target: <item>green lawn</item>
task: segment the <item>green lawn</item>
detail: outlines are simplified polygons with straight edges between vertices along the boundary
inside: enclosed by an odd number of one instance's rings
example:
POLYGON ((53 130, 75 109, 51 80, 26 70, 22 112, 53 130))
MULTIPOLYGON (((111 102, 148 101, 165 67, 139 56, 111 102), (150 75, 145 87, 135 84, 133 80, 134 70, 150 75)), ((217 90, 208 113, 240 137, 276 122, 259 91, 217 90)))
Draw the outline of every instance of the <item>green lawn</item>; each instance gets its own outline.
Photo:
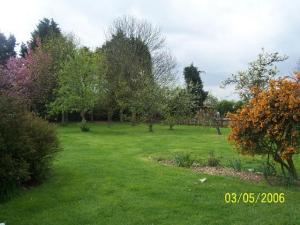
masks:
MULTIPOLYGON (((238 156, 233 149, 227 142, 226 137, 227 130, 222 130, 223 136, 217 136, 214 129, 191 126, 178 126, 171 132, 167 126, 154 126, 154 133, 149 133, 144 125, 134 127, 124 124, 115 124, 110 128, 104 124, 92 124, 91 132, 85 133, 80 132, 78 125, 73 124, 66 127, 59 127, 59 136, 64 150, 58 154, 53 167, 53 175, 41 185, 28 190, 24 190, 8 201, 0 205, 0 222, 4 222, 8 225, 85 225, 99 224, 104 225, 159 225, 234 224, 300 224, 300 188, 270 187, 264 183, 254 184, 231 177, 213 176, 192 172, 188 169, 162 165, 150 159, 150 157, 171 157, 177 152, 191 152, 195 157, 205 158, 209 151, 213 151, 221 157, 222 163, 226 165, 227 160, 238 156), (285 203, 281 204, 224 204, 224 196, 225 192, 284 192, 286 196, 285 203), (205 183, 199 183, 198 178, 208 177, 205 183)), ((242 157, 243 163, 246 167, 256 167, 260 159, 256 158, 242 157)), ((300 169, 299 155, 295 162, 300 169)))

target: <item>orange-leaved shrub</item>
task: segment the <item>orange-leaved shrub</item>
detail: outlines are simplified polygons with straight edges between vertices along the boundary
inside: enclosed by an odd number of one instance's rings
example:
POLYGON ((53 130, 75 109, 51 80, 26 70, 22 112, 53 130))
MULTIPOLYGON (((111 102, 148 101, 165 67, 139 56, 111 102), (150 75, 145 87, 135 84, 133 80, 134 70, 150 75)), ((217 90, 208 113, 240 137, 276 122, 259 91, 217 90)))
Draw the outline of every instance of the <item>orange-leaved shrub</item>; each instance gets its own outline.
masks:
POLYGON ((261 90, 257 88, 253 88, 253 98, 239 110, 235 113, 231 113, 227 116, 231 119, 231 132, 229 136, 229 140, 235 143, 239 151, 243 154, 253 155, 257 154, 262 155, 268 155, 268 161, 271 156, 275 162, 280 164, 283 174, 286 175, 286 170, 290 177, 297 178, 296 170, 293 161, 293 155, 299 151, 300 139, 300 73, 295 73, 294 78, 287 77, 274 80, 270 80, 267 90, 261 90))

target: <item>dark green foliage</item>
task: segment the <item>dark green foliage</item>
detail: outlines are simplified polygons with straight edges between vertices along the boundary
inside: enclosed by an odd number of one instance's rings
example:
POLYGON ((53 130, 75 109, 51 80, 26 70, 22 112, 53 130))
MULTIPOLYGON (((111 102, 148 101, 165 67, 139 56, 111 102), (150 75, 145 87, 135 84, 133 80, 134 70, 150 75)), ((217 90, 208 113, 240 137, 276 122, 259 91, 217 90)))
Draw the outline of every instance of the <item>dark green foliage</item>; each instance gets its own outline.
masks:
POLYGON ((188 153, 177 153, 174 158, 174 160, 177 166, 182 167, 191 167, 194 161, 191 157, 192 156, 188 153))
POLYGON ((21 105, 16 99, 2 95, 0 95, 0 181, 1 185, 0 190, 0 198, 4 198, 8 196, 11 191, 21 185, 35 183, 42 181, 48 173, 53 156, 58 150, 58 141, 54 127, 45 121, 26 111, 19 106, 21 105))
POLYGON ((226 100, 220 100, 222 101, 218 102, 217 106, 217 110, 220 114, 221 117, 225 117, 228 112, 232 112, 234 111, 234 107, 235 103, 234 101, 226 100))
POLYGON ((242 101, 226 100, 222 100, 217 103, 216 109, 220 114, 221 117, 226 117, 226 114, 229 112, 234 112, 240 108, 243 104, 243 102, 242 101))
POLYGON ((204 91, 203 88, 203 84, 201 79, 200 74, 202 71, 198 71, 200 70, 192 64, 189 66, 184 68, 184 76, 187 87, 187 88, 189 91, 194 97, 195 106, 193 111, 196 112, 203 104, 208 94, 208 92, 204 91))
POLYGON ((144 86, 144 79, 153 79, 152 74, 152 64, 150 51, 148 47, 141 39, 133 37, 127 37, 121 29, 114 34, 113 33, 112 38, 103 45, 101 50, 97 50, 104 53, 107 63, 106 81, 107 81, 106 107, 108 111, 120 110, 120 116, 126 108, 132 109, 136 110, 136 95, 144 86))
POLYGON ((217 157, 215 155, 213 151, 212 150, 209 154, 209 156, 207 160, 207 165, 210 167, 215 167, 220 166, 220 159, 217 157))
POLYGON ((175 125, 182 119, 186 119, 187 118, 191 115, 191 111, 193 107, 192 95, 185 89, 177 88, 174 89, 166 90, 166 94, 165 92, 166 97, 164 105, 163 113, 165 121, 170 127, 171 131, 175 125))
POLYGON ((80 124, 80 128, 82 132, 88 132, 90 129, 87 124, 86 120, 84 119, 83 119, 80 124))
POLYGON ((15 35, 9 35, 9 36, 7 39, 3 33, 0 33, 0 65, 4 65, 9 58, 16 55, 16 53, 14 49, 16 45, 16 38, 13 36, 15 35))
POLYGON ((24 58, 28 53, 28 48, 26 44, 22 42, 20 48, 20 56, 24 58))
POLYGON ((31 34, 32 37, 29 43, 29 47, 32 49, 34 49, 38 46, 37 39, 38 37, 40 41, 42 43, 43 43, 49 38, 52 36, 59 36, 61 35, 61 31, 57 24, 53 19, 49 20, 48 18, 43 18, 39 23, 36 28, 31 34))

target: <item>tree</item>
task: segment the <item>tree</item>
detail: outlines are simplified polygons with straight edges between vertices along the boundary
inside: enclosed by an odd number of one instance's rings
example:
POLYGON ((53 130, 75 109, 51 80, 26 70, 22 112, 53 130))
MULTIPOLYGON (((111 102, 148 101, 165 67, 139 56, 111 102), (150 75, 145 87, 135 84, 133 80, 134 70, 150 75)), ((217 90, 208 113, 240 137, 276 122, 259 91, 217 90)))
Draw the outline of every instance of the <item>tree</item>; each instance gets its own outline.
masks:
POLYGON ((22 42, 20 48, 20 56, 24 58, 28 53, 28 48, 26 44, 22 42))
POLYGON ((243 104, 243 102, 239 100, 240 101, 228 100, 223 100, 219 101, 216 108, 218 112, 219 112, 221 117, 226 117, 227 113, 232 112, 234 112, 240 108, 243 104))
POLYGON ((250 90, 254 87, 260 88, 261 90, 265 90, 268 86, 270 80, 274 78, 278 73, 278 69, 274 64, 285 60, 289 57, 285 56, 280 56, 278 52, 270 53, 264 51, 263 48, 262 53, 260 53, 255 61, 249 63, 248 69, 244 71, 239 71, 235 74, 232 74, 232 76, 221 83, 223 87, 230 85, 235 85, 235 89, 240 96, 244 101, 248 101, 252 98, 254 93, 250 90))
POLYGON ((23 58, 12 57, 7 61, 5 73, 5 77, 9 84, 11 93, 20 97, 26 102, 30 109, 40 115, 45 115, 46 108, 49 101, 48 97, 52 92, 55 87, 51 71, 52 59, 45 51, 44 52, 39 44, 35 50, 29 50, 25 57, 23 58))
POLYGON ((151 71, 151 56, 147 46, 139 39, 132 37, 126 37, 123 31, 121 30, 111 36, 113 37, 103 45, 102 50, 105 54, 108 67, 106 77, 108 85, 108 90, 107 90, 109 101, 109 111, 112 112, 114 108, 119 108, 120 112, 120 120, 122 121, 124 109, 128 108, 140 86, 142 79, 141 74, 148 76, 152 76, 151 71))
MULTIPOLYGON (((141 109, 140 104, 141 102, 135 97, 148 90, 154 90, 160 87, 169 85, 174 79, 174 74, 175 62, 173 58, 167 50, 165 46, 164 40, 158 28, 145 21, 138 20, 132 17, 125 16, 115 20, 109 31, 109 39, 114 41, 110 43, 112 48, 108 48, 108 42, 105 47, 107 53, 113 49, 110 55, 113 56, 114 60, 110 60, 110 56, 108 56, 108 63, 115 70, 109 79, 115 79, 112 86, 118 86, 117 91, 113 96, 115 96, 114 100, 119 104, 120 108, 128 107, 132 114, 133 122, 138 108, 141 109)), ((151 97, 147 95, 146 99, 148 96, 150 100, 151 97)))
POLYGON ((86 117, 85 119, 86 114, 89 110, 93 109, 95 105, 101 97, 104 88, 103 87, 104 62, 104 59, 102 55, 98 53, 93 53, 86 49, 82 48, 77 50, 72 58, 66 60, 59 73, 59 86, 57 90, 57 98, 51 105, 53 112, 55 113, 63 111, 65 112, 72 111, 80 112, 80 115, 82 119, 82 128, 85 129, 86 117))
MULTIPOLYGON (((43 50, 44 51, 51 56, 52 60, 51 69, 52 82, 53 82, 51 86, 52 90, 47 97, 48 99, 48 104, 55 101, 56 97, 56 93, 55 91, 58 87, 59 72, 62 68, 64 64, 65 61, 74 56, 77 43, 76 38, 71 34, 67 34, 69 35, 57 35, 48 37, 45 42, 41 46, 43 50)), ((68 119, 68 115, 67 113, 62 111, 61 114, 62 123, 66 122, 68 119)), ((47 108, 47 116, 49 116, 49 111, 47 108)))
POLYGON ((241 153, 251 155, 259 154, 268 156, 268 164, 270 157, 281 166, 282 172, 285 176, 287 170, 290 177, 297 178, 296 170, 292 158, 300 144, 300 132, 299 128, 300 122, 300 73, 297 73, 294 79, 282 78, 275 80, 270 80, 267 88, 262 91, 258 88, 253 88, 252 91, 254 97, 237 112, 229 115, 231 122, 231 131, 229 139, 235 143, 241 153))
POLYGON ((192 64, 189 66, 184 68, 184 76, 186 84, 188 90, 194 97, 194 101, 195 103, 193 111, 194 113, 199 110, 200 107, 204 105, 203 104, 208 94, 208 92, 204 91, 203 88, 203 84, 201 79, 200 74, 202 71, 198 71, 200 70, 192 64))
POLYGON ((143 87, 138 93, 137 91, 135 106, 137 111, 141 116, 142 120, 148 124, 149 130, 151 132, 153 132, 153 126, 157 116, 162 114, 165 100, 164 89, 162 88, 150 79, 148 78, 143 81, 144 83, 143 87))
POLYGON ((203 104, 205 106, 211 107, 217 110, 217 108, 219 101, 217 97, 210 93, 209 92, 203 104))
POLYGON ((193 107, 194 102, 193 102, 191 94, 185 89, 177 88, 173 89, 166 90, 166 97, 163 112, 165 119, 166 123, 170 126, 170 130, 172 130, 175 124, 179 122, 179 121, 188 117, 191 113, 191 111, 193 107))
POLYGON ((37 41, 36 43, 37 38, 39 38, 42 44, 47 41, 47 39, 51 37, 52 36, 62 36, 61 31, 58 25, 53 19, 43 18, 36 27, 36 28, 31 34, 31 39, 29 43, 29 48, 31 49, 35 49, 38 45, 37 41))
POLYGON ((11 57, 15 56, 16 54, 15 50, 14 49, 16 45, 16 37, 15 39, 14 35, 9 35, 9 36, 7 39, 3 33, 0 33, 0 65, 5 65, 7 60, 11 57))

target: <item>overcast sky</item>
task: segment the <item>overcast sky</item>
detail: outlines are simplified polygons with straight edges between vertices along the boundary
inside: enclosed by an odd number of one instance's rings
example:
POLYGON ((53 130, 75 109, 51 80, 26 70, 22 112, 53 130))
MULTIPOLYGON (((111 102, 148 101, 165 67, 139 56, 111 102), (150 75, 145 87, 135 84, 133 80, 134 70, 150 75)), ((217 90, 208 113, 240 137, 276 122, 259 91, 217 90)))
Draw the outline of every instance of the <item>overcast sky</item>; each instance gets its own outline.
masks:
POLYGON ((231 88, 219 89, 220 82, 234 72, 247 68, 247 62, 254 60, 263 47, 268 51, 277 51, 290 57, 287 61, 278 65, 281 73, 286 74, 291 73, 296 67, 300 57, 300 1, 269 0, 251 0, 247 1, 231 0, 222 1, 212 0, 153 0, 149 1, 109 0, 49 0, 39 1, 35 0, 17 1, 1 0, 0 31, 6 34, 13 33, 16 37, 18 42, 25 42, 29 40, 30 36, 36 25, 43 17, 52 18, 56 21, 64 32, 72 32, 80 38, 82 44, 91 47, 101 46, 105 39, 104 32, 116 17, 130 15, 147 20, 153 24, 159 26, 166 38, 168 46, 178 63, 178 71, 181 78, 179 82, 183 82, 182 73, 183 67, 193 62, 199 69, 207 72, 201 75, 205 89, 222 99, 235 99, 236 97, 231 88))

